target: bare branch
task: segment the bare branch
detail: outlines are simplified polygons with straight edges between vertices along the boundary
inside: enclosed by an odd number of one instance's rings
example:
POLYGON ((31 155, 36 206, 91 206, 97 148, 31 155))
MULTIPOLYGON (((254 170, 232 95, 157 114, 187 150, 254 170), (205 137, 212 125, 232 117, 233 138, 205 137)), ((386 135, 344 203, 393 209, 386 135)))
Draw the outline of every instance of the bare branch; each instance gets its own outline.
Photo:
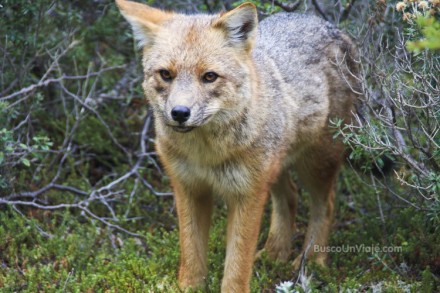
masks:
POLYGON ((284 11, 289 12, 294 12, 298 8, 302 1, 298 0, 292 3, 285 3, 281 1, 273 0, 275 1, 267 0, 264 2, 270 2, 284 10, 284 11))
POLYGON ((0 101, 5 101, 14 98, 18 96, 27 94, 34 91, 35 90, 42 87, 45 87, 52 83, 59 83, 65 80, 79 80, 86 79, 92 77, 99 76, 103 73, 111 70, 120 69, 124 68, 124 66, 112 66, 114 67, 104 68, 97 72, 90 73, 86 75, 78 76, 63 76, 56 78, 51 78, 44 80, 43 80, 36 84, 31 85, 22 89, 19 91, 9 95, 2 97, 0 97, 0 101))
POLYGON ((320 5, 317 1, 318 0, 312 0, 312 3, 316 10, 321 16, 323 18, 327 21, 329 21, 329 18, 328 17, 323 10, 320 5))
POLYGON ((347 20, 348 17, 356 0, 350 0, 346 5, 346 6, 342 12, 339 21, 342 22, 346 20, 347 20))

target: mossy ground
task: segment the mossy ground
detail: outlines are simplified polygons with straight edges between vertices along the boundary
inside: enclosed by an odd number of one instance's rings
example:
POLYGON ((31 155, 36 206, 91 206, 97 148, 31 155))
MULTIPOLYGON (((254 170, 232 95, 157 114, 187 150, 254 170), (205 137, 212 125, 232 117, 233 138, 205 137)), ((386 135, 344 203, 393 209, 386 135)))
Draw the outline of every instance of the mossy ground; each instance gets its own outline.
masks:
MULTIPOLYGON (((134 238, 102 226, 79 215, 75 210, 51 211, 29 209, 20 214, 12 207, 1 206, 0 221, 0 291, 5 292, 179 292, 176 280, 179 255, 178 236, 171 198, 155 198, 145 194, 145 198, 164 208, 157 210, 148 210, 144 221, 134 222, 131 229, 141 234, 144 238, 134 238)), ((392 253, 363 251, 359 252, 330 253, 328 268, 308 267, 306 272, 311 278, 308 287, 315 292, 330 292, 354 290, 371 292, 433 292, 439 289, 440 261, 439 233, 425 219, 423 212, 403 206, 399 207, 393 198, 379 198, 367 188, 362 187, 348 170, 343 173, 338 193, 336 219, 330 242, 330 246, 402 246, 401 252, 392 253), (382 218, 378 206, 378 199, 382 202, 382 218)), ((207 283, 210 292, 218 292, 220 288, 225 250, 225 207, 219 202, 214 217, 209 246, 209 275, 207 283)), ((290 265, 274 262, 264 256, 255 263, 251 287, 253 292, 272 292, 280 282, 289 280, 296 281, 297 273, 290 265)), ((293 240, 295 252, 292 256, 299 251, 307 222, 307 194, 302 192, 298 220, 299 233, 293 240)), ((260 248, 264 243, 268 226, 270 209, 269 205, 265 216, 259 243, 260 248)))

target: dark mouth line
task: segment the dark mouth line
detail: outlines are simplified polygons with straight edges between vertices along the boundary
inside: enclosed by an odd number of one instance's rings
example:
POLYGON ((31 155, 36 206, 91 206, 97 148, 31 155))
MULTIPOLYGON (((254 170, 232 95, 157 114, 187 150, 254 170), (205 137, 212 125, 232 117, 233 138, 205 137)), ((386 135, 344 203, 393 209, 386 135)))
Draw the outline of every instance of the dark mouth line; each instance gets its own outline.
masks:
POLYGON ((186 126, 182 126, 168 125, 170 127, 175 131, 183 133, 189 132, 195 128, 195 127, 186 126))

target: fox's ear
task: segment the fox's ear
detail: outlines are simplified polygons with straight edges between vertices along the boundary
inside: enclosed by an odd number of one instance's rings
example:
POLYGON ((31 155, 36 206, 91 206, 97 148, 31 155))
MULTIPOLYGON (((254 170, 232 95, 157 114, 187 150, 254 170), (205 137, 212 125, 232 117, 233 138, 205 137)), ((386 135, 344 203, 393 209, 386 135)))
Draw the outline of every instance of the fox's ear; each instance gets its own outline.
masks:
POLYGON ((172 13, 165 12, 161 10, 150 7, 144 4, 134 2, 130 1, 120 0, 116 0, 116 3, 121 13, 127 20, 131 25, 133 29, 134 37, 138 42, 138 45, 141 47, 149 46, 153 41, 160 24, 172 17, 172 13))
POLYGON ((248 51, 251 49, 254 41, 257 28, 258 21, 257 12, 255 5, 251 3, 247 2, 228 12, 220 15, 218 19, 214 21, 213 26, 224 30, 228 38, 231 43, 231 45, 241 47, 248 51))

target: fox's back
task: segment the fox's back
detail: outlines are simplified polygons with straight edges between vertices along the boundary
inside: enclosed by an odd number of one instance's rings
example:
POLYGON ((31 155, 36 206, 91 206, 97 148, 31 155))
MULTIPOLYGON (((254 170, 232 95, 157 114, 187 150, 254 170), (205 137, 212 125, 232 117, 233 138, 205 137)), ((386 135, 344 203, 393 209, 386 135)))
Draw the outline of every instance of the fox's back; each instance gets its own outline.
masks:
POLYGON ((278 13, 261 21, 253 55, 268 95, 270 95, 278 115, 285 115, 287 120, 291 122, 288 127, 295 128, 293 132, 301 137, 301 131, 305 134, 316 131, 321 131, 322 127, 326 127, 329 117, 336 117, 346 118, 352 106, 353 96, 349 83, 352 77, 354 52, 351 40, 333 25, 316 16, 293 13, 278 13))
MULTIPOLYGON (((262 20, 259 24, 259 31, 256 46, 254 50, 257 55, 263 52, 274 60, 281 71, 287 74, 295 70, 305 72, 309 66, 313 66, 322 62, 322 58, 326 52, 326 48, 336 42, 342 42, 342 33, 335 26, 320 18, 312 15, 293 13, 279 13, 262 20)), ((287 79, 288 82, 292 80, 287 79)))

